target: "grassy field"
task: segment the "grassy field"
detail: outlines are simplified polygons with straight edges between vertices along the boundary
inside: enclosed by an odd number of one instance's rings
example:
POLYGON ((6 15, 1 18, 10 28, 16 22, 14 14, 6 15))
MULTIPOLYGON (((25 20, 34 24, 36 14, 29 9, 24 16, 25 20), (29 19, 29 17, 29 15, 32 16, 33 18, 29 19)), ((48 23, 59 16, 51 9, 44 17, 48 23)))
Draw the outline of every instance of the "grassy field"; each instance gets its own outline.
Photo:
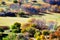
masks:
POLYGON ((52 21, 57 21, 59 26, 60 24, 60 14, 56 13, 58 14, 53 13, 55 14, 46 14, 42 16, 35 15, 31 17, 27 18, 17 17, 0 17, 0 26, 4 26, 2 25, 7 26, 9 26, 16 22, 22 23, 26 23, 30 18, 43 19, 47 20, 46 21, 46 22, 50 21, 54 20, 52 21))
POLYGON ((23 23, 24 23, 28 20, 26 18, 14 17, 0 17, 0 26, 4 26, 2 25, 7 26, 9 26, 16 22, 23 23))

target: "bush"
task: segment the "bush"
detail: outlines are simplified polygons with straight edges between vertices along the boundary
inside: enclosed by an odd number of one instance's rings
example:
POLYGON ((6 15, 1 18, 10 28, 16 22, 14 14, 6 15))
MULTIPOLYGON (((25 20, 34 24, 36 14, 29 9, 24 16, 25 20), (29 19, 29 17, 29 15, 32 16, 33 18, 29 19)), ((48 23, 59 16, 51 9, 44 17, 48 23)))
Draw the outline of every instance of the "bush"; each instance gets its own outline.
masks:
POLYGON ((25 37, 24 36, 22 33, 18 33, 20 34, 17 34, 16 38, 19 40, 29 40, 25 37))
POLYGON ((21 24, 16 22, 17 23, 15 23, 11 26, 12 28, 12 32, 16 33, 20 33, 21 31, 20 26, 21 28, 21 24))
POLYGON ((38 36, 42 35, 42 32, 40 30, 36 29, 36 33, 34 35, 35 38, 38 36))
POLYGON ((15 0, 15 1, 12 2, 17 3, 19 2, 15 0))
POLYGON ((0 4, 7 5, 5 4, 7 3, 3 2, 0 4))
POLYGON ((6 14, 5 12, 5 16, 16 17, 15 13, 11 12, 7 12, 6 14))
POLYGON ((17 22, 13 24, 15 25, 15 26, 20 28, 21 24, 17 22))
POLYGON ((8 33, 10 34, 6 37, 7 39, 8 40, 16 40, 16 33, 8 33))
POLYGON ((19 14, 21 17, 26 14, 24 12, 20 12, 19 14))
POLYGON ((2 27, 4 30, 6 30, 10 29, 9 26, 6 26, 2 27))
POLYGON ((34 23, 35 24, 31 26, 34 27, 37 29, 42 30, 46 29, 46 24, 45 20, 43 20, 45 21, 41 20, 37 19, 39 20, 34 20, 33 24, 34 23))
POLYGON ((44 35, 48 35, 51 34, 47 31, 44 31, 43 33, 44 35))
POLYGON ((20 30, 21 24, 17 22, 15 23, 11 26, 13 28, 11 29, 15 29, 19 28, 20 30))
POLYGON ((37 40, 41 40, 39 36, 35 39, 37 40))
POLYGON ((35 3, 38 1, 31 1, 35 3))
POLYGON ((35 38, 43 34, 40 32, 36 32, 34 35, 35 38))
POLYGON ((2 37, 7 37, 9 35, 7 34, 2 34, 2 37))
POLYGON ((28 36, 33 37, 34 37, 35 32, 36 33, 34 28, 30 27, 32 28, 28 28, 26 29, 27 31, 28 32, 31 34, 28 36))
POLYGON ((14 25, 12 25, 12 29, 16 29, 16 26, 14 25))
POLYGON ((4 32, 5 31, 1 28, 0 27, 0 32, 4 32))
POLYGON ((32 27, 34 27, 34 28, 38 26, 35 24, 33 24, 32 27))
POLYGON ((21 31, 21 29, 17 30, 18 29, 13 29, 12 32, 15 33, 20 33, 21 31))
POLYGON ((14 33, 17 33, 17 29, 15 29, 11 31, 14 33))
POLYGON ((23 33, 28 31, 26 29, 22 29, 21 32, 23 33))

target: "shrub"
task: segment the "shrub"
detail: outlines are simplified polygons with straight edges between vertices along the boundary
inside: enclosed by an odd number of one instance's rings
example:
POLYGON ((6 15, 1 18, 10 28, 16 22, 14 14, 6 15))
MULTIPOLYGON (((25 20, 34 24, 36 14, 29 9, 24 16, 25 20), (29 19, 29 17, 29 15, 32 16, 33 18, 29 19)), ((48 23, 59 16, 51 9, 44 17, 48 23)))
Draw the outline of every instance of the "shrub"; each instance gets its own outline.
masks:
POLYGON ((14 33, 17 33, 17 29, 15 29, 11 31, 14 33))
POLYGON ((43 34, 40 32, 36 32, 34 35, 35 38, 43 34))
POLYGON ((44 31, 43 33, 44 35, 48 35, 51 34, 47 31, 44 31))
POLYGON ((13 29, 12 32, 15 33, 20 33, 21 31, 21 29, 17 30, 18 29, 13 29))
POLYGON ((31 1, 35 3, 38 1, 33 0, 35 1, 31 1))
POLYGON ((10 26, 13 28, 11 29, 16 29, 16 26, 14 25, 10 26))
POLYGON ((9 33, 8 37, 5 37, 9 39, 7 40, 15 40, 16 38, 16 33, 9 33))
POLYGON ((17 23, 15 23, 11 26, 12 28, 12 32, 16 33, 20 33, 21 31, 20 26, 21 28, 21 24, 16 22, 17 23))
POLYGON ((35 29, 31 27, 32 28, 28 28, 26 29, 28 33, 29 31, 30 35, 28 36, 33 37, 34 37, 35 31, 35 29))
POLYGON ((39 20, 33 20, 34 25, 33 23, 32 27, 35 27, 37 29, 42 30, 46 29, 46 22, 47 21, 43 20, 37 19, 39 20))
POLYGON ((12 2, 17 3, 19 2, 15 0, 15 1, 12 2))
POLYGON ((4 1, 0 4, 6 5, 6 3, 4 1))
POLYGON ((20 12, 19 14, 21 17, 26 14, 24 12, 20 12))
POLYGON ((39 36, 35 39, 37 40, 41 40, 39 36))
POLYGON ((16 17, 15 13, 11 12, 8 12, 4 14, 7 16, 14 17, 16 17))
POLYGON ((37 25, 35 24, 33 24, 32 27, 37 27, 37 25))
POLYGON ((22 29, 21 32, 23 33, 28 31, 26 29, 22 29))
POLYGON ((0 27, 0 32, 4 32, 5 31, 1 28, 0 27))
POLYGON ((4 30, 6 30, 10 29, 9 26, 6 26, 2 27, 4 30))
POLYGON ((20 30, 21 24, 17 22, 15 23, 11 26, 13 28, 11 29, 15 29, 19 28, 20 30))
POLYGON ((42 32, 40 30, 36 29, 36 33, 34 35, 35 38, 38 36, 42 35, 42 32))
POLYGON ((13 24, 15 25, 15 26, 20 28, 21 24, 17 22, 13 24))
POLYGON ((2 37, 7 37, 9 35, 7 34, 2 34, 2 37))

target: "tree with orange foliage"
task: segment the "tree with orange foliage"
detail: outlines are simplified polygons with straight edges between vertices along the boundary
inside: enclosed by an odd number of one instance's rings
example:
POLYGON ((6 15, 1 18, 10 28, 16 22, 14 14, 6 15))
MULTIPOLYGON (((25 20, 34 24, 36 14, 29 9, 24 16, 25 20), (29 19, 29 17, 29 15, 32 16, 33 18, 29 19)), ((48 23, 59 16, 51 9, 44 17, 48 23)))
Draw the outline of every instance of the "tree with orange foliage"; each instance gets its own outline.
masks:
POLYGON ((50 36, 49 40, 52 40, 52 38, 58 38, 58 40, 60 40, 60 26, 58 26, 57 30, 53 33, 50 34, 50 36))

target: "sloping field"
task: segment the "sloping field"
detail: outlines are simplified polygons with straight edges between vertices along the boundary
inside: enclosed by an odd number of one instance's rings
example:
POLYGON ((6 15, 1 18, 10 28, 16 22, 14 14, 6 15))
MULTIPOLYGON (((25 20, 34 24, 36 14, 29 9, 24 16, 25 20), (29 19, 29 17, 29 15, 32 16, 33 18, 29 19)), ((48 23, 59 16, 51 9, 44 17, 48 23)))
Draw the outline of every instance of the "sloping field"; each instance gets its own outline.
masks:
POLYGON ((4 26, 2 25, 7 26, 9 26, 16 22, 22 23, 26 23, 30 18, 42 19, 46 20, 46 22, 50 21, 54 21, 58 22, 58 25, 60 25, 60 14, 56 14, 58 13, 54 14, 45 14, 45 15, 41 17, 42 16, 35 15, 29 18, 25 18, 17 17, 0 17, 0 26, 4 26))
POLYGON ((0 17, 0 26, 4 26, 3 25, 5 26, 9 26, 16 22, 23 23, 24 23, 29 19, 17 17, 0 17))

